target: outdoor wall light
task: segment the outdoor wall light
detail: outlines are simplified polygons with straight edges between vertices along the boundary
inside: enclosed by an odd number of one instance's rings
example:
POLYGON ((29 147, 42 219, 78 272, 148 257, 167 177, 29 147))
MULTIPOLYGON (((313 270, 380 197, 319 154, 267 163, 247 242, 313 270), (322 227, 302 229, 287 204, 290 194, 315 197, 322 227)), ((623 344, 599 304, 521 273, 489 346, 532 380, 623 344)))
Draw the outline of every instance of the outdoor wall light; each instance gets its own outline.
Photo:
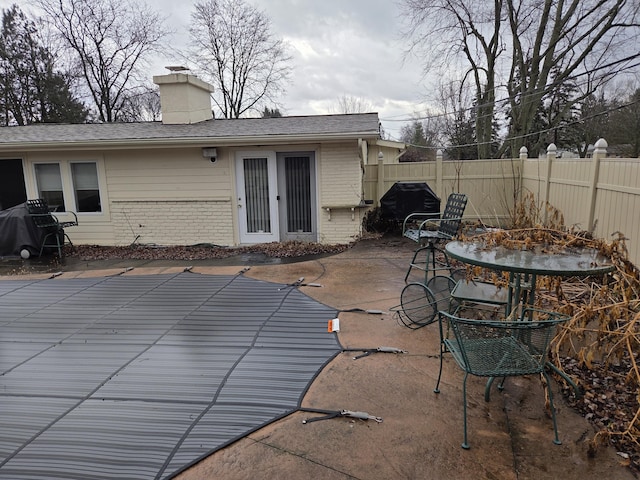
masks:
POLYGON ((217 148, 210 147, 206 147, 202 149, 202 154, 204 158, 209 158, 210 162, 215 163, 217 159, 217 148))

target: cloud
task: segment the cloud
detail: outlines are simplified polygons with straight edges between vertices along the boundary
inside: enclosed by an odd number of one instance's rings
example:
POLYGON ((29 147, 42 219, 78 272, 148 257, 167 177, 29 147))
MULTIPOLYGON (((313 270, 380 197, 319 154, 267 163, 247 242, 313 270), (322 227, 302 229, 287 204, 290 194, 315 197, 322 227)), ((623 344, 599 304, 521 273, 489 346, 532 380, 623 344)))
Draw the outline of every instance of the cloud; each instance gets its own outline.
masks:
MULTIPOLYGON (((303 115, 329 113, 342 95, 364 98, 371 103, 382 119, 402 116, 407 119, 414 111, 424 110, 421 100, 426 97, 422 85, 422 70, 417 61, 402 63, 403 53, 406 46, 400 38, 401 20, 396 2, 392 0, 246 0, 266 13, 271 20, 273 33, 288 42, 293 60, 291 82, 281 100, 283 113, 294 115, 303 115)), ((165 65, 189 63, 176 51, 188 47, 188 30, 195 0, 180 2, 173 0, 155 0, 149 4, 168 18, 170 28, 175 31, 169 47, 153 61, 149 76, 163 74, 165 65)), ((392 133, 399 131, 398 121, 387 124, 383 121, 385 129, 392 133)), ((0 0, 0 8, 8 8, 15 0, 0 0)))
MULTIPOLYGON (((420 102, 421 67, 415 63, 403 64, 402 54, 405 47, 400 38, 399 12, 392 1, 352 0, 348 1, 328 0, 317 2, 286 0, 254 0, 254 5, 264 10, 272 20, 274 32, 289 43, 293 57, 293 69, 292 82, 283 101, 287 114, 309 114, 328 113, 342 95, 360 97, 369 101, 382 117, 409 116, 415 111, 424 109, 420 102)), ((395 131, 399 129, 395 123, 388 126, 388 131, 395 131)))

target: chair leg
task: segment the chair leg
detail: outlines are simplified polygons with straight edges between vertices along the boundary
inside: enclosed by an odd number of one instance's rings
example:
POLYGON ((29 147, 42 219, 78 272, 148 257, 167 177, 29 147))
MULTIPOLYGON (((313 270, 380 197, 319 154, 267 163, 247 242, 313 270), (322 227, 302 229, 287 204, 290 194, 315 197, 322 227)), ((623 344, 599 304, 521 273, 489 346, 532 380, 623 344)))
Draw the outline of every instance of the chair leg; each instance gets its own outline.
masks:
POLYGON ((45 236, 41 243, 41 247, 39 253, 39 257, 41 257, 43 252, 44 246, 45 245, 47 236, 45 236))
POLYGON ((39 255, 39 257, 41 257, 44 250, 45 246, 52 246, 48 244, 48 239, 53 235, 55 235, 57 240, 57 232, 51 232, 46 234, 45 235, 42 240, 39 255))
POLYGON ((64 235, 63 233, 62 236, 59 232, 55 235, 58 253, 59 258, 62 259, 63 255, 64 235), (62 243, 61 240, 61 235, 62 237, 62 243))
POLYGON ((55 231, 57 232, 51 232, 45 235, 42 241, 39 256, 42 256, 45 246, 50 247, 56 247, 58 252, 59 258, 63 258, 63 253, 64 239, 66 235, 64 232, 55 231), (53 236, 55 239, 55 243, 48 243, 49 238, 53 236))
POLYGON ((440 354, 439 371, 436 386, 434 389, 434 393, 438 394, 440 392, 439 388, 439 384, 441 379, 443 363, 443 357, 445 349, 444 343, 443 338, 444 340, 442 325, 442 321, 439 321, 440 341, 440 354))
MULTIPOLYGON (((411 272, 412 268, 417 267, 418 262, 416 262, 416 260, 422 251, 428 249, 429 247, 427 246, 423 246, 425 247, 420 247, 417 249, 415 251, 404 279, 405 283, 407 283, 409 276, 411 272)), ((428 260, 428 255, 427 257, 427 262, 428 260)), ((426 280, 425 283, 426 285, 426 280)))
POLYGON ((464 440, 461 446, 464 449, 469 449, 470 447, 467 436, 467 409, 466 388, 466 384, 468 376, 468 372, 466 372, 463 381, 463 420, 464 436, 464 440))
POLYGON ((543 374, 546 384, 549 397, 549 400, 552 418, 554 431, 554 438, 553 443, 557 445, 561 445, 562 443, 559 438, 557 426, 556 415, 555 406, 554 408, 552 389, 549 376, 543 369, 543 374))
MULTIPOLYGON (((414 267, 425 271, 424 284, 428 283, 430 271, 435 277, 437 269, 436 251, 441 251, 444 255, 444 251, 435 247, 434 243, 431 240, 427 245, 419 248, 415 251, 404 279, 406 284, 411 272, 414 267), (419 256, 426 251, 425 260, 421 261, 418 260, 419 256)), ((445 253, 446 263, 448 267, 448 259, 445 253)))

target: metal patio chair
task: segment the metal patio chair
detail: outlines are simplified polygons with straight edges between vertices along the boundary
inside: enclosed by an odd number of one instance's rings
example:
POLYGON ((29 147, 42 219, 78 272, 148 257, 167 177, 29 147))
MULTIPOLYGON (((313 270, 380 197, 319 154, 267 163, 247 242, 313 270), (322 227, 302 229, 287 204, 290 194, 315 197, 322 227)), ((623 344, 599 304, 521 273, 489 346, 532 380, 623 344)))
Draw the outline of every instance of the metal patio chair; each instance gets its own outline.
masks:
POLYGON ((558 435, 555 411, 549 378, 545 370, 550 342, 555 335, 557 326, 569 318, 556 313, 530 309, 526 309, 521 316, 532 320, 496 321, 461 318, 443 311, 439 311, 439 324, 441 341, 440 350, 440 369, 434 393, 440 393, 439 386, 441 380, 443 356, 446 351, 450 352, 459 367, 465 372, 463 382, 463 415, 464 437, 462 448, 468 449, 466 381, 469 375, 489 377, 485 392, 485 401, 489 401, 489 392, 493 378, 503 377, 499 386, 502 390, 505 377, 535 374, 542 374, 546 382, 554 430, 554 444, 561 444, 558 435), (449 339, 448 331, 453 332, 453 336, 449 339))
POLYGON ((418 212, 408 215, 403 222, 403 236, 421 245, 415 252, 405 277, 406 283, 413 268, 425 271, 425 285, 429 279, 429 275, 437 275, 437 271, 445 269, 451 270, 446 253, 437 244, 453 239, 458 233, 463 215, 467 202, 467 195, 458 193, 451 193, 448 198, 442 218, 434 219, 431 213, 427 214, 418 212))
POLYGON ((43 235, 39 255, 41 256, 45 248, 57 248, 59 258, 63 258, 63 249, 66 239, 69 245, 73 245, 69 237, 64 230, 66 228, 78 225, 77 215, 73 212, 66 212, 73 214, 74 220, 60 222, 57 217, 50 212, 47 202, 43 199, 32 199, 26 201, 28 211, 36 226, 43 231, 43 235))
POLYGON ((464 308, 488 309, 497 310, 501 308, 506 317, 506 311, 508 303, 508 289, 499 287, 490 282, 476 279, 471 279, 463 278, 457 281, 451 292, 451 296, 457 305, 457 312, 464 308))

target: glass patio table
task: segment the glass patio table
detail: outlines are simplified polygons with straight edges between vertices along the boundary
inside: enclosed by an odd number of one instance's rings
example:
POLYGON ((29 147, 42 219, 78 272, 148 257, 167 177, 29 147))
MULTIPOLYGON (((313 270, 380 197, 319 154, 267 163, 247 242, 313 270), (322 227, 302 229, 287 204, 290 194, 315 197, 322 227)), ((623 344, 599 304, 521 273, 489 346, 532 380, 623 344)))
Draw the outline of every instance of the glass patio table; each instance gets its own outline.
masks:
MULTIPOLYGON (((463 263, 509 273, 506 313, 508 319, 512 312, 527 307, 534 307, 536 279, 538 275, 566 277, 582 277, 605 274, 614 270, 615 266, 610 260, 594 249, 582 248, 567 248, 563 250, 550 252, 540 245, 531 250, 522 250, 508 249, 502 246, 487 246, 480 242, 470 242, 452 241, 445 246, 446 255, 463 263)), ((581 395, 577 386, 570 377, 551 363, 546 364, 564 378, 572 387, 577 397, 581 395)), ((490 378, 485 389, 485 398, 488 398, 488 393, 494 378, 490 378)))
POLYGON ((537 275, 568 277, 576 276, 583 277, 595 275, 602 275, 611 271, 615 268, 611 260, 602 255, 596 249, 580 248, 566 248, 562 250, 550 252, 539 246, 532 250, 522 250, 508 249, 502 246, 487 246, 480 242, 471 242, 451 241, 444 247, 448 256, 463 263, 505 272, 509 272, 508 296, 506 311, 508 317, 517 306, 527 304, 532 307, 535 299, 535 287, 537 275))

